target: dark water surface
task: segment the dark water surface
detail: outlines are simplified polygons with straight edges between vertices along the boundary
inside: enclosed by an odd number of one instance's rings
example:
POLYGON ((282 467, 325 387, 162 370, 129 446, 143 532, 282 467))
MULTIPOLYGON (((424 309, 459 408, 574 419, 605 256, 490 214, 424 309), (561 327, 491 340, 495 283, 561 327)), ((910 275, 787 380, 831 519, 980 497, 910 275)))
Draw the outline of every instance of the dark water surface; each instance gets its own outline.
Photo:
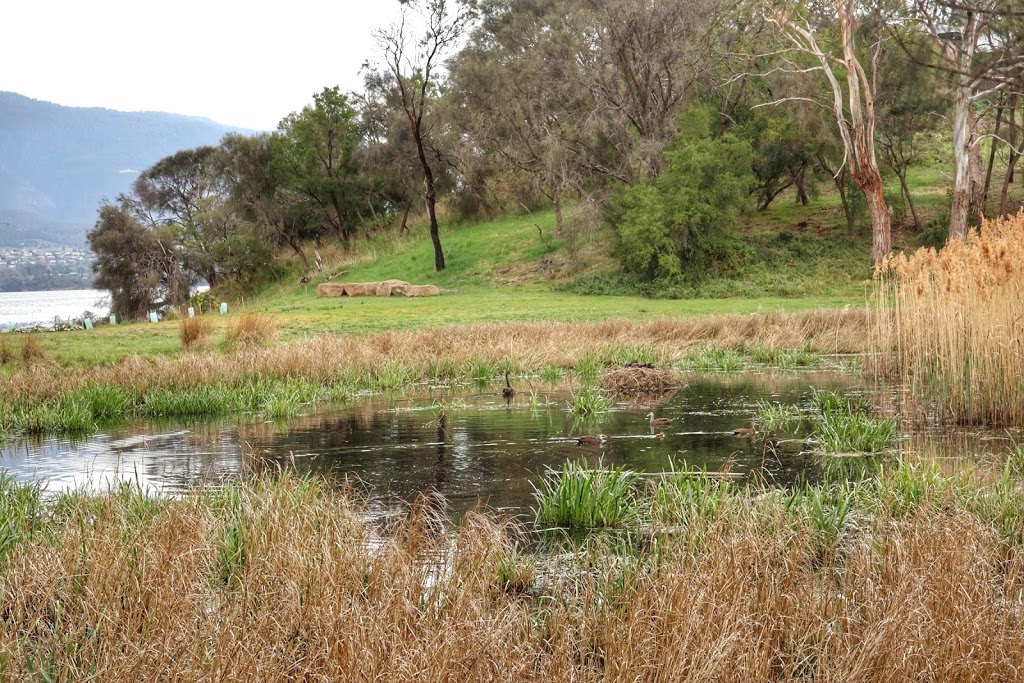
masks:
POLYGON ((133 422, 85 439, 16 440, 0 446, 0 465, 21 480, 40 480, 53 492, 82 486, 101 490, 117 480, 135 480, 147 489, 175 493, 203 484, 216 484, 280 467, 337 479, 356 478, 381 502, 412 499, 418 492, 436 490, 445 496, 456 515, 480 502, 493 508, 522 513, 533 505, 532 484, 549 467, 559 467, 567 460, 585 458, 590 464, 623 465, 642 472, 660 473, 683 463, 718 471, 729 460, 733 470, 785 484, 805 472, 813 479, 816 458, 802 451, 799 438, 774 453, 765 453, 763 442, 735 437, 731 430, 751 424, 759 399, 809 406, 813 387, 859 392, 856 375, 838 373, 780 375, 722 375, 691 378, 687 387, 668 397, 621 401, 589 423, 578 424, 568 412, 569 391, 536 389, 534 395, 522 390, 508 403, 497 388, 474 394, 437 390, 411 397, 374 397, 331 409, 317 410, 284 423, 238 417, 214 421, 133 422), (674 419, 661 439, 648 427, 647 412, 674 419), (609 438, 603 446, 579 446, 576 437, 600 432, 609 438))

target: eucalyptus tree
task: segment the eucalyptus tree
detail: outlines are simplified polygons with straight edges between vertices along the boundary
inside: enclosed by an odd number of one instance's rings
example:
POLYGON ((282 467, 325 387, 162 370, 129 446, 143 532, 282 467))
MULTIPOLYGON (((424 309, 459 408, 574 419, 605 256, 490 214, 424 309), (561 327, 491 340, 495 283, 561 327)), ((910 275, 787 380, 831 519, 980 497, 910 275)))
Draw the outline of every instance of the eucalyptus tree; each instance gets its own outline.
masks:
POLYGON ((981 177, 980 148, 984 134, 981 128, 979 110, 995 94, 1019 84, 1024 60, 1021 26, 1023 14, 1018 0, 912 0, 912 15, 932 39, 935 55, 934 63, 953 76, 952 125, 953 152, 955 167, 949 233, 951 239, 965 240, 968 232, 968 219, 971 214, 980 216, 984 208, 984 183, 981 177))
POLYGON ((183 150, 162 159, 141 173, 133 184, 132 193, 138 205, 138 214, 153 227, 162 227, 173 239, 181 255, 183 265, 208 282, 212 288, 219 283, 218 245, 228 239, 232 230, 232 217, 219 209, 228 192, 213 164, 218 149, 212 145, 194 149, 183 150))
POLYGON ((446 266, 440 239, 436 212, 437 194, 434 168, 428 156, 428 139, 432 132, 424 125, 427 113, 433 107, 444 60, 455 50, 472 16, 471 6, 447 0, 403 0, 401 17, 398 22, 376 32, 376 38, 388 72, 393 78, 400 96, 401 110, 405 113, 414 143, 424 182, 424 198, 430 224, 430 234, 434 250, 436 271, 442 271, 446 266), (410 10, 417 15, 423 27, 418 31, 411 26, 409 14, 410 10))
POLYGON ((785 43, 781 53, 782 71, 820 74, 824 81, 822 100, 832 112, 843 148, 843 163, 859 191, 864 195, 872 227, 872 258, 877 265, 891 252, 891 210, 884 197, 884 186, 875 151, 877 71, 879 57, 884 45, 884 26, 878 23, 869 31, 871 16, 854 0, 826 0, 820 4, 801 5, 766 0, 763 4, 766 19, 776 26, 785 43), (868 44, 862 50, 857 43, 862 40, 868 44))

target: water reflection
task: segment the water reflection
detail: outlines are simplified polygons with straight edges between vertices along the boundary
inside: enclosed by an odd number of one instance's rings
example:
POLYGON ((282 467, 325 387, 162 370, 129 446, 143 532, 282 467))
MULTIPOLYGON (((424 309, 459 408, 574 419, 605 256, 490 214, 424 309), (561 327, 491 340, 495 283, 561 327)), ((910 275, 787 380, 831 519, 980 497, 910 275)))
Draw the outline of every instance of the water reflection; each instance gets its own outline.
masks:
POLYGON ((0 451, 0 464, 21 479, 44 480, 51 491, 83 486, 101 488, 118 479, 135 479, 146 489, 180 492, 201 484, 215 484, 282 467, 339 480, 355 477, 383 501, 413 498, 417 492, 436 490, 445 497, 456 515, 480 503, 495 509, 522 512, 532 506, 532 483, 547 467, 560 467, 565 460, 584 458, 591 464, 622 465, 645 472, 662 472, 685 461, 688 465, 718 470, 729 460, 733 470, 783 484, 820 469, 816 459, 803 452, 800 436, 774 450, 765 450, 763 439, 738 438, 731 431, 750 424, 759 399, 809 406, 812 388, 841 388, 845 391, 862 391, 853 375, 830 374, 705 376, 690 378, 689 385, 670 397, 622 401, 590 423, 575 424, 568 411, 568 391, 525 387, 509 402, 502 398, 499 386, 486 394, 460 395, 447 391, 405 398, 374 397, 345 407, 314 412, 284 423, 238 419, 200 422, 136 422, 81 441, 50 439, 7 443, 0 451), (646 415, 651 410, 674 420, 662 439, 651 431, 646 415), (581 447, 576 439, 583 434, 607 434, 607 443, 581 447))

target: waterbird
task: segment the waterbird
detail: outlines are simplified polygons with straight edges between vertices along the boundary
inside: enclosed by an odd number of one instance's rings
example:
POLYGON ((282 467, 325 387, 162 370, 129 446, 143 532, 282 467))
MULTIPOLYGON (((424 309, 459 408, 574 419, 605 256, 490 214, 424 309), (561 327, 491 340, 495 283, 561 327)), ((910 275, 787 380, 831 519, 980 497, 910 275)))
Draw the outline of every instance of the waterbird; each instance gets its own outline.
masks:
POLYGON ((607 436, 603 434, 598 434, 597 436, 585 435, 578 438, 576 442, 580 445, 603 445, 607 440, 607 436))
POLYGON ((510 373, 507 369, 505 375, 506 387, 503 388, 502 393, 503 397, 507 398, 511 398, 516 394, 515 389, 511 386, 509 377, 510 373))
POLYGON ((743 427, 735 429, 732 432, 733 435, 743 438, 753 438, 757 436, 756 423, 752 423, 750 427, 743 427))
POLYGON ((654 413, 651 412, 647 414, 650 422, 650 426, 653 430, 655 428, 668 427, 672 425, 672 419, 666 418, 656 418, 654 413))

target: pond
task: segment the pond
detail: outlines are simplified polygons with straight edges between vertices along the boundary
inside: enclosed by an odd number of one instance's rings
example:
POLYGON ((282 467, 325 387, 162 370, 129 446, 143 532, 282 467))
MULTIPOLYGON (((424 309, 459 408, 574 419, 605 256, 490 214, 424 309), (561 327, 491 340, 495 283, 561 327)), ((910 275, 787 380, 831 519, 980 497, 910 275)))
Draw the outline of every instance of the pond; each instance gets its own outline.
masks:
POLYGON ((286 422, 240 417, 210 421, 135 421, 83 439, 12 440, 0 447, 0 465, 20 480, 42 480, 50 492, 82 487, 101 489, 118 480, 136 480, 144 489, 178 494, 198 485, 213 485, 280 468, 321 475, 336 481, 358 481, 384 510, 423 491, 441 492, 455 517, 479 504, 514 514, 528 513, 533 503, 533 485, 547 468, 560 468, 565 461, 583 459, 592 465, 623 466, 646 473, 664 472, 683 465, 731 472, 784 486, 803 476, 812 482, 821 476, 822 458, 809 453, 800 434, 768 450, 763 439, 738 438, 731 431, 749 425, 761 400, 810 407, 813 389, 836 389, 848 394, 866 392, 857 375, 838 372, 690 376, 687 386, 669 396, 620 401, 590 422, 575 422, 567 405, 573 396, 567 389, 527 388, 508 401, 493 387, 478 393, 436 388, 413 395, 366 397, 343 406, 314 410, 286 422), (673 420, 670 427, 651 430, 646 415, 650 412, 673 420), (578 436, 606 434, 603 445, 579 445, 578 436))

